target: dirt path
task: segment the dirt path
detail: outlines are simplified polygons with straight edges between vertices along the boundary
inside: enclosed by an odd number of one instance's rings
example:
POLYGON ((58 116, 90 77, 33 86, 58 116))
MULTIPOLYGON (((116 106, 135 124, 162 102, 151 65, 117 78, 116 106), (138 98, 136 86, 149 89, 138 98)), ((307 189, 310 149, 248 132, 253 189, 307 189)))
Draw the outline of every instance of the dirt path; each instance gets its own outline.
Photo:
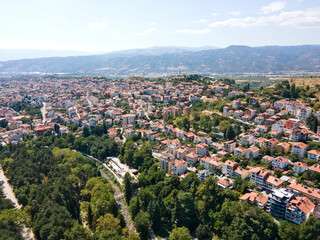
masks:
MULTIPOLYGON (((7 179, 6 176, 5 176, 1 166, 0 167, 0 185, 4 186, 3 187, 3 189, 4 195, 14 203, 16 209, 21 209, 22 206, 20 205, 19 204, 13 192, 12 188, 9 184, 7 179)), ((35 240, 35 237, 31 229, 28 228, 24 225, 22 225, 22 235, 24 239, 29 240, 35 240)))
POLYGON ((101 176, 102 176, 108 180, 115 192, 114 193, 114 197, 117 203, 122 214, 123 215, 129 231, 129 233, 136 233, 136 228, 135 230, 134 224, 130 216, 128 209, 128 207, 124 200, 124 196, 122 192, 119 189, 107 175, 107 174, 100 170, 101 176))

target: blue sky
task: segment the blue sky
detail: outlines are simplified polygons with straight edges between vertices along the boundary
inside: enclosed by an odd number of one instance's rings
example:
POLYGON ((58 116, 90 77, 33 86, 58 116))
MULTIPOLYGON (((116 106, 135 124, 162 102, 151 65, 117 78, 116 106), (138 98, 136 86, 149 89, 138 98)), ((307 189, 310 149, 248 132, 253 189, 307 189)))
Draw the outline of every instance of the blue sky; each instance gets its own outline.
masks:
POLYGON ((0 0, 0 48, 29 49, 75 50, 95 52, 104 52, 124 49, 139 48, 145 48, 153 46, 189 46, 194 47, 207 45, 221 47, 238 44, 251 46, 276 45, 320 44, 320 0, 291 0, 281 1, 259 0, 112 0, 30 0, 26 1, 16 0, 0 0))

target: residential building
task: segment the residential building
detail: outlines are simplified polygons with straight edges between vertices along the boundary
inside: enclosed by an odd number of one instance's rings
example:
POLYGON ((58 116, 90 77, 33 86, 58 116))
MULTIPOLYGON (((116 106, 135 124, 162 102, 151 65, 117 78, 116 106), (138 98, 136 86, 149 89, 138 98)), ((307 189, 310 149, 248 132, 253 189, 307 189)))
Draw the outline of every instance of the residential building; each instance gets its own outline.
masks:
POLYGON ((288 203, 285 216, 285 219, 297 224, 301 224, 308 220, 309 216, 310 217, 314 210, 316 206, 313 202, 306 197, 293 197, 288 203))
POLYGON ((302 142, 295 142, 297 143, 293 143, 292 146, 292 153, 293 153, 302 158, 303 157, 304 157, 307 150, 307 144, 306 144, 302 142))
POLYGON ((181 175, 185 173, 186 173, 187 169, 187 162, 183 160, 179 160, 175 161, 172 167, 173 173, 173 174, 177 175, 181 175))

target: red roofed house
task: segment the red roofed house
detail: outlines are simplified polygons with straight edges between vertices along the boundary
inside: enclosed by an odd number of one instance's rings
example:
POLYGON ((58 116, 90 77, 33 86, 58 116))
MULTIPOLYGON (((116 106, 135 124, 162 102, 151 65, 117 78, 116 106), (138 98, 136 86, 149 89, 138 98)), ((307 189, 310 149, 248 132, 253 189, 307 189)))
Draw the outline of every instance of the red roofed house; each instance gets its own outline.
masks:
POLYGON ((228 180, 224 179, 220 179, 217 184, 219 187, 224 188, 230 188, 228 189, 232 188, 232 182, 231 182, 228 180))
POLYGON ((207 156, 208 152, 208 145, 205 143, 199 143, 201 144, 197 144, 196 147, 196 152, 200 157, 204 157, 207 156))
POLYGON ((186 161, 193 165, 194 164, 198 162, 198 155, 193 152, 191 152, 187 154, 186 157, 186 161))
POLYGON ((308 219, 313 212, 316 205, 310 200, 306 197, 296 197, 292 199, 291 199, 288 204, 287 206, 285 218, 290 221, 297 224, 301 224, 308 220, 308 219))
POLYGON ((314 172, 316 172, 320 174, 320 165, 316 164, 312 165, 314 166, 309 167, 309 171, 314 172))
POLYGON ((295 142, 297 143, 293 143, 292 146, 292 153, 293 153, 299 156, 300 157, 304 157, 307 149, 307 144, 306 144, 302 142, 295 142))
POLYGON ((288 187, 289 191, 293 193, 298 196, 303 196, 307 197, 314 202, 319 203, 320 203, 320 190, 318 189, 313 188, 305 186, 294 181, 288 187))
POLYGON ((248 159, 255 158, 259 157, 259 150, 261 149, 257 148, 259 147, 253 146, 247 149, 246 150, 246 158, 248 159))
POLYGON ((50 131, 52 132, 52 127, 43 125, 39 125, 41 126, 37 126, 35 129, 35 134, 36 136, 40 136, 44 134, 45 132, 49 130, 50 131))
POLYGON ((240 157, 245 156, 246 152, 246 148, 242 147, 236 147, 234 150, 234 155, 238 157, 240 157))
POLYGON ((315 150, 311 150, 309 151, 308 152, 308 159, 313 159, 311 160, 319 161, 320 157, 320 151, 315 150))
POLYGON ((236 162, 229 160, 227 160, 227 161, 223 163, 222 168, 222 173, 227 175, 228 173, 228 175, 233 176, 234 170, 237 168, 239 164, 236 162))
POLYGON ((264 209, 266 207, 268 199, 267 197, 260 195, 254 192, 250 192, 252 193, 247 193, 243 195, 240 199, 241 202, 246 201, 250 203, 250 204, 254 204, 258 206, 259 208, 264 209))
POLYGON ((296 162, 292 165, 294 165, 293 169, 294 171, 299 173, 302 172, 306 171, 307 167, 308 166, 304 163, 300 162, 296 162))
POLYGON ((184 174, 187 170, 187 162, 183 160, 178 160, 180 161, 175 161, 172 167, 173 171, 173 172, 175 175, 179 175, 184 174))

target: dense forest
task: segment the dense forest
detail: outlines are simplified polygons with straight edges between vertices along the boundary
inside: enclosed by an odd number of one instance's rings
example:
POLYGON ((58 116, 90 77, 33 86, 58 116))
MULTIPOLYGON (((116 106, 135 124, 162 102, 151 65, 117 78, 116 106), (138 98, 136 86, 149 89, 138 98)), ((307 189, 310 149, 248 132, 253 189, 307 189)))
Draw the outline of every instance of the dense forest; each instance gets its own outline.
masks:
MULTIPOLYGON (((125 223, 113 196, 113 190, 107 180, 99 176, 95 161, 67 148, 58 148, 68 144, 73 145, 73 141, 68 141, 68 136, 62 136, 58 137, 47 134, 34 140, 30 140, 16 145, 8 145, 1 151, 0 158, 1 164, 20 204, 23 204, 23 213, 33 230, 38 240, 70 239, 128 239, 135 239, 136 235, 129 236, 125 223)), ((1 222, 1 231, 10 231, 10 229, 19 229, 18 225, 14 225, 15 221, 1 222)), ((0 205, 11 207, 8 202, 0 205)), ((19 239, 14 236, 6 233, 14 239, 19 239)), ((10 232, 20 233, 16 230, 10 232)))

